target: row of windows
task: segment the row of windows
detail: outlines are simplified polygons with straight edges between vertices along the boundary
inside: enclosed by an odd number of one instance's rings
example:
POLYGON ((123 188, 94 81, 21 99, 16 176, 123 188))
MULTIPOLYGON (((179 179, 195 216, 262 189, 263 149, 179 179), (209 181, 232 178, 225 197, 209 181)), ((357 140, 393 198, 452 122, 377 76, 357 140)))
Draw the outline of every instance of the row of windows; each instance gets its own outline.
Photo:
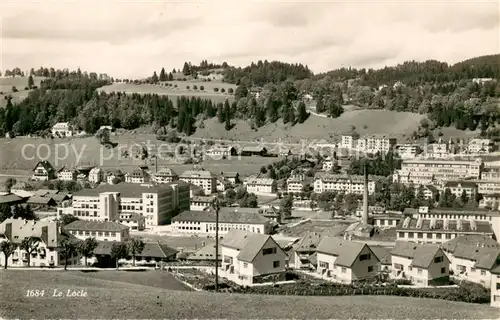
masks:
POLYGON ((117 233, 118 232, 100 232, 90 231, 70 230, 69 232, 74 235, 88 236, 92 236, 93 237, 98 236, 102 237, 103 236, 107 236, 116 237, 117 233))
MULTIPOLYGON (((403 232, 399 232, 398 235, 399 238, 405 238, 405 233, 407 238, 414 238, 423 239, 424 237, 424 233, 419 233, 409 232, 407 233, 403 232)), ((443 239, 452 239, 452 234, 450 233, 434 233, 437 236, 434 238, 438 239, 440 238, 443 239)), ((427 233, 426 234, 426 238, 429 239, 433 239, 433 233, 427 233)), ((455 237, 457 236, 455 233, 455 237)))
POLYGON ((86 217, 96 217, 98 216, 97 211, 95 211, 92 213, 88 211, 85 211, 75 210, 74 213, 75 216, 86 217))

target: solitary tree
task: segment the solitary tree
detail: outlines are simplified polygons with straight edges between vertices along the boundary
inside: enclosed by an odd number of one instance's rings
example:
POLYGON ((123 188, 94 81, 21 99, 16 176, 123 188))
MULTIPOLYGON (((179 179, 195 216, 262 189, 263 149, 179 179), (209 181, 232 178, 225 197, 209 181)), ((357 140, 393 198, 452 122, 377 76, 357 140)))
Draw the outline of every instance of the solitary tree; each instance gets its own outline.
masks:
POLYGON ((156 70, 153 74, 152 79, 151 77, 151 82, 153 83, 157 83, 159 79, 158 78, 157 73, 156 75, 156 70))
POLYGON ((298 106, 298 114, 297 121, 300 123, 302 123, 307 119, 308 115, 306 108, 305 102, 301 101, 298 106))
POLYGON ((65 239, 61 241, 60 246, 60 250, 59 252, 61 256, 64 260, 64 270, 67 270, 68 260, 75 255, 78 251, 78 245, 74 242, 68 239, 65 239))
POLYGON ((288 195, 281 200, 280 206, 280 210, 283 217, 290 217, 291 215, 292 208, 293 204, 293 197, 292 195, 288 195))
POLYGON ((168 79, 164 68, 162 68, 160 73, 159 80, 162 81, 162 82, 167 80, 168 79))
POLYGON ((128 242, 128 250, 133 260, 133 266, 135 266, 136 255, 141 253, 143 250, 145 246, 145 244, 141 239, 133 238, 128 242))
POLYGON ((119 259, 126 258, 128 255, 128 249, 126 244, 124 243, 115 243, 112 245, 111 252, 111 258, 115 260, 116 265, 116 269, 118 269, 119 265, 119 259))
POLYGON ((32 76, 30 75, 28 79, 28 87, 31 89, 34 85, 34 81, 32 76))
POLYGON ((9 241, 5 241, 0 243, 0 251, 3 252, 5 260, 4 270, 5 269, 7 269, 8 263, 8 259, 10 255, 14 252, 17 246, 9 241))
POLYGON ((32 237, 32 236, 22 240, 20 247, 22 250, 26 251, 27 255, 28 268, 30 266, 32 252, 33 254, 38 248, 40 242, 40 238, 32 237))
POLYGON ((97 248, 98 244, 97 240, 94 238, 88 238, 83 241, 80 242, 78 246, 78 250, 84 257, 85 262, 85 266, 87 266, 87 259, 91 257, 94 253, 95 249, 97 248))

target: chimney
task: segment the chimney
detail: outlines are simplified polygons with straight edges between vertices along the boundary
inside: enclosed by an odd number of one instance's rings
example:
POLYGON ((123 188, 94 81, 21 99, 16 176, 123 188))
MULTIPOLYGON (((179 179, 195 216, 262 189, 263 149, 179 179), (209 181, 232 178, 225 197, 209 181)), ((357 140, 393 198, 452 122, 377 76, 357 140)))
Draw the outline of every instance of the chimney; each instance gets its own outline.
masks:
POLYGON ((368 224, 368 177, 366 163, 364 165, 364 184, 363 203, 363 207, 362 220, 363 224, 368 224))

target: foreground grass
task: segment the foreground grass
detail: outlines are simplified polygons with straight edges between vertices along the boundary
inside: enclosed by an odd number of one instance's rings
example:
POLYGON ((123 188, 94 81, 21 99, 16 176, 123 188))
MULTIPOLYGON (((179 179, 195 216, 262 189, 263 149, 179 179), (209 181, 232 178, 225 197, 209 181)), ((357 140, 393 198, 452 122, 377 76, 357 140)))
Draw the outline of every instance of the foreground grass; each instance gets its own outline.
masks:
POLYGON ((232 318, 314 318, 318 319, 335 318, 341 319, 352 318, 362 319, 375 318, 390 318, 394 319, 411 318, 473 318, 490 319, 498 317, 498 310, 484 306, 436 300, 380 296, 326 297, 304 297, 222 294, 168 290, 164 288, 127 283, 132 278, 140 279, 144 277, 161 278, 169 275, 158 272, 140 272, 127 274, 126 272, 102 271, 97 273, 1 270, 0 275, 0 317, 5 318, 232 318), (85 289, 89 295, 85 298, 50 297, 47 292, 55 289, 63 291, 85 289), (26 298, 26 289, 46 289, 46 297, 26 298))

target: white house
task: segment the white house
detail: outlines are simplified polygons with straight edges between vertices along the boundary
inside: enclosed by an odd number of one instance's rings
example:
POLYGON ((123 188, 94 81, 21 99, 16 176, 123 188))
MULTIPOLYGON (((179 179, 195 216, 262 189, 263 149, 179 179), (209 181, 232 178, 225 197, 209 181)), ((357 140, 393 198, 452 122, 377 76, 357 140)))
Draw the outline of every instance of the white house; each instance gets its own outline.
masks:
POLYGON ((498 266, 492 270, 491 271, 492 275, 491 280, 491 288, 490 286, 491 292, 491 299, 490 306, 500 308, 500 266, 498 266))
POLYGON ((84 240, 88 238, 94 238, 98 241, 127 241, 129 238, 129 227, 128 227, 117 222, 107 221, 92 221, 78 220, 74 221, 63 227, 63 229, 77 238, 81 240, 84 240))
POLYGON ((70 169, 66 167, 62 167, 57 173, 57 176, 59 180, 66 181, 75 181, 77 177, 77 171, 74 169, 70 169))
POLYGON ((318 246, 317 253, 317 273, 325 277, 338 282, 347 283, 351 283, 356 280, 365 279, 378 274, 380 261, 367 244, 354 241, 326 237, 321 240, 318 246))
POLYGON ((210 207, 213 202, 214 198, 215 197, 207 196, 195 196, 190 199, 190 210, 193 211, 203 211, 209 207, 210 207))
POLYGON ((398 279, 409 279, 413 284, 423 286, 445 284, 449 284, 449 268, 450 262, 443 250, 439 246, 430 244, 418 244, 411 242, 397 242, 391 253, 392 272, 391 277, 398 279))
POLYGON ((245 185, 249 193, 262 194, 275 194, 277 191, 277 184, 276 180, 269 178, 247 178, 244 182, 245 185))
POLYGON ((238 154, 237 153, 236 149, 232 146, 219 146, 210 149, 206 151, 206 155, 216 160, 225 159, 227 159, 234 155, 238 154))
POLYGON ((461 236, 442 244, 443 250, 451 262, 450 268, 454 273, 454 275, 462 279, 480 284, 486 287, 490 287, 491 281, 491 270, 500 265, 500 244, 493 239, 483 236, 461 236))
POLYGON ((483 153, 488 153, 492 151, 493 142, 489 139, 484 139, 474 138, 476 139, 471 139, 468 144, 467 149, 468 153, 474 154, 483 153))
POLYGON ((167 183, 178 180, 179 178, 178 174, 173 170, 169 168, 163 168, 157 172, 152 175, 152 181, 156 183, 167 183))
MULTIPOLYGON (((9 241, 17 246, 15 250, 8 260, 8 266, 27 266, 27 252, 21 249, 20 245, 24 239, 31 237, 35 238, 39 241, 36 249, 32 254, 30 258, 30 266, 58 266, 64 263, 59 254, 59 248, 60 242, 64 239, 76 239, 70 235, 63 234, 59 232, 59 226, 57 222, 51 221, 40 221, 17 219, 10 218, 3 221, 0 225, 0 242, 9 241)), ((68 265, 78 264, 79 257, 76 253, 73 257, 69 258, 68 265)), ((5 266, 5 257, 3 253, 0 256, 0 265, 5 266)))
POLYGON ((305 175, 303 174, 295 174, 290 176, 291 177, 287 179, 287 192, 290 193, 299 193, 303 191, 305 180, 305 175))
POLYGON ((51 163, 46 160, 45 160, 37 163, 37 164, 33 170, 33 174, 31 177, 32 180, 41 181, 47 181, 55 178, 55 170, 51 164, 51 163))
POLYGON ((130 230, 135 230, 139 231, 144 230, 146 226, 145 217, 140 214, 136 212, 121 212, 119 215, 119 223, 130 228, 130 230))
MULTIPOLYGON (((219 235, 222 236, 232 230, 242 230, 257 233, 266 234, 270 234, 272 230, 273 224, 271 220, 264 217, 258 212, 227 208, 221 208, 219 215, 219 235)), ((205 235, 215 235, 216 227, 216 219, 215 212, 210 210, 206 211, 185 211, 172 218, 172 231, 179 233, 205 235)))
POLYGON ((125 182, 128 183, 134 183, 141 184, 148 183, 150 179, 149 175, 146 171, 141 168, 137 168, 130 172, 126 173, 125 176, 125 182))
POLYGON ((198 186, 202 188, 206 196, 217 192, 217 182, 216 175, 211 172, 207 170, 201 170, 188 170, 183 173, 179 178, 179 179, 184 181, 198 186))
POLYGON ((51 131, 53 136, 56 137, 69 137, 73 136, 73 131, 71 127, 68 122, 59 122, 61 123, 57 123, 52 127, 51 131))
POLYGON ((445 192, 448 188, 450 191, 455 197, 460 198, 462 195, 464 191, 469 199, 474 198, 477 192, 478 186, 474 182, 464 181, 449 181, 444 183, 443 188, 443 192, 445 192))
MULTIPOLYGON (((363 194, 364 188, 364 176, 360 175, 348 175, 332 174, 323 172, 319 172, 315 174, 313 185, 315 193, 321 193, 327 191, 343 192, 347 194, 363 194)), ((370 176, 368 183, 368 193, 372 195, 375 191, 375 180, 373 176, 370 176)))
POLYGON ((228 180, 226 179, 222 176, 217 176, 216 180, 217 186, 216 188, 218 192, 224 192, 229 188, 231 187, 232 183, 228 180))
POLYGON ((287 255, 274 239, 270 235, 258 234, 240 230, 234 230, 225 235, 221 242, 222 260, 220 275, 241 285, 252 285, 257 277, 272 275, 279 275, 284 273, 286 269, 286 261, 287 255))
POLYGON ((322 166, 322 170, 325 171, 330 171, 333 167, 335 163, 335 160, 331 157, 329 156, 323 161, 322 166))
POLYGON ((102 181, 104 181, 104 171, 101 169, 97 167, 95 167, 90 170, 88 180, 92 183, 99 183, 102 181))
POLYGON ((316 270, 317 266, 317 249, 323 237, 320 233, 312 232, 307 232, 299 241, 295 247, 293 260, 295 269, 316 270))

